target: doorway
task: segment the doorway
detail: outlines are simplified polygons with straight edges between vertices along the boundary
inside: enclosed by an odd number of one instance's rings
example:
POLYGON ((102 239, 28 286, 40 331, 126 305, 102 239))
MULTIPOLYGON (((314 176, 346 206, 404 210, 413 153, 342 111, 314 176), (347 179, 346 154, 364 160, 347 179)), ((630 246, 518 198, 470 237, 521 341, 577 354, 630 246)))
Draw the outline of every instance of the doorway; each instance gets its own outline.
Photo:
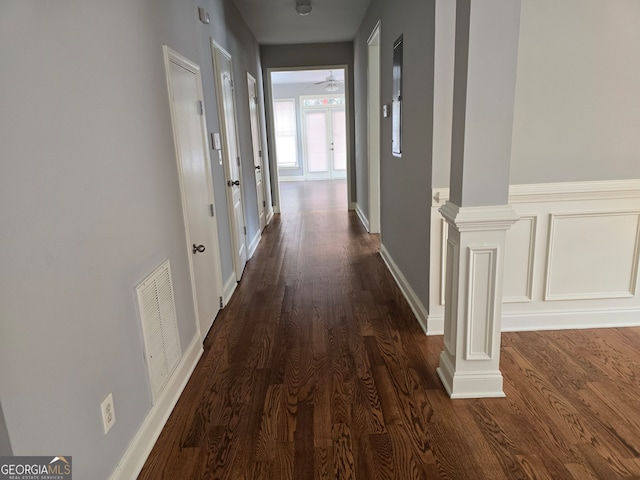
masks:
MULTIPOLYGON (((345 107, 343 103, 330 103, 331 98, 324 96, 301 97, 302 113, 302 130, 303 155, 305 171, 305 180, 346 179, 347 147, 346 140, 346 124, 345 107)), ((340 101, 344 97, 332 99, 340 101)), ((276 136, 276 146, 278 141, 276 136)))
POLYGON ((206 129, 200 67, 164 45, 165 67, 174 136, 187 243, 185 247, 187 249, 195 310, 200 337, 203 341, 221 307, 222 299, 222 277, 216 221, 214 217, 215 207, 213 197, 213 186, 206 129))
POLYGON ((344 208, 350 208, 350 164, 349 97, 347 85, 348 75, 347 65, 339 65, 306 69, 270 69, 267 76, 267 85, 270 101, 268 105, 270 117, 269 134, 272 139, 270 153, 273 160, 272 176, 274 188, 274 210, 279 212, 281 203, 280 190, 287 182, 334 181, 343 183, 348 192, 344 208))

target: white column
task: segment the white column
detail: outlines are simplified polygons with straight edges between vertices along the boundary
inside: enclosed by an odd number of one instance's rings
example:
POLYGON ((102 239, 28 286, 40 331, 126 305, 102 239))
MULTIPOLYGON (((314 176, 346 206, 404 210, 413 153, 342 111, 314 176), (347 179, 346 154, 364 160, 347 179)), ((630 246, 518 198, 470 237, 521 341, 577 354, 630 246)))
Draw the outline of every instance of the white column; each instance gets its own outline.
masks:
POLYGON ((440 365, 437 371, 447 391, 452 398, 504 397, 502 375, 499 369, 502 284, 504 249, 506 230, 519 218, 509 205, 485 207, 460 207, 448 201, 440 210, 449 225, 447 248, 444 349, 440 357, 440 365))
POLYGON ((502 375, 499 369, 503 262, 506 231, 519 218, 508 204, 508 192, 520 14, 520 0, 458 0, 456 4, 456 32, 450 199, 440 210, 449 225, 446 282, 444 350, 441 354, 438 373, 451 398, 504 397, 502 375))

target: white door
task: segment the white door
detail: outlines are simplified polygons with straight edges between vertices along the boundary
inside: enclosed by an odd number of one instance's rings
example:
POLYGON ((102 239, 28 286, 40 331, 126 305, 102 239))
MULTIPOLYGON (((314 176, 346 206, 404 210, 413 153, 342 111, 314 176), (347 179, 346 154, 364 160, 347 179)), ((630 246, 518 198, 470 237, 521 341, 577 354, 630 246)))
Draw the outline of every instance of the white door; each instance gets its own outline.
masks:
POLYGON ((165 46, 165 62, 178 167, 185 225, 190 270, 200 334, 203 341, 220 309, 222 288, 222 280, 216 221, 214 217, 213 191, 206 132, 201 83, 199 67, 165 46))
POLYGON ((238 144, 234 86, 233 80, 231 56, 212 40, 212 45, 220 114, 225 160, 225 170, 227 182, 227 194, 234 252, 234 266, 237 282, 241 279, 247 259, 247 252, 246 231, 242 190, 242 176, 240 166, 241 162, 238 144))
POLYGON ((306 176, 310 179, 321 179, 346 178, 346 122, 344 106, 337 108, 307 108, 303 110, 305 159, 306 163, 306 176))
POLYGON ((248 93, 252 140, 254 163, 254 167, 257 195, 257 203, 260 232, 266 227, 266 207, 263 177, 262 146, 260 131, 258 104, 256 79, 247 72, 248 88, 248 93))

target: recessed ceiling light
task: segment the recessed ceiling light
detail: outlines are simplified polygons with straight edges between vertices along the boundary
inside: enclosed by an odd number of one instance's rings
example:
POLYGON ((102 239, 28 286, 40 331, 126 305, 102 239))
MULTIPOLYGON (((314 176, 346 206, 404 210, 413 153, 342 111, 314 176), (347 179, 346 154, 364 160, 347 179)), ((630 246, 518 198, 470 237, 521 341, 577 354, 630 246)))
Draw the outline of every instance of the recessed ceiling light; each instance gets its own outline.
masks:
POLYGON ((307 15, 311 12, 312 8, 310 0, 296 0, 296 3, 295 8, 296 12, 302 16, 307 15))

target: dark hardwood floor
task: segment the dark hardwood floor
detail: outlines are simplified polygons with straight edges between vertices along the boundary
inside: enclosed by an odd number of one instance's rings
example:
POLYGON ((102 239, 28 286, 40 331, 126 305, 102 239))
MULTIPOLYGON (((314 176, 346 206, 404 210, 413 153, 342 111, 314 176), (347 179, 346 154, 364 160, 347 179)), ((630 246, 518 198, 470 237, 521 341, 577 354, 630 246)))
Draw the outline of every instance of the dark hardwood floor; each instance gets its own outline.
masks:
POLYGON ((507 399, 449 400, 435 372, 443 338, 425 337, 378 254, 379 238, 366 233, 353 212, 324 208, 313 201, 287 199, 288 207, 266 228, 262 240, 231 302, 220 314, 206 340, 204 354, 138 478, 143 479, 411 480, 416 479, 640 479, 640 328, 503 334, 501 363, 507 399))

